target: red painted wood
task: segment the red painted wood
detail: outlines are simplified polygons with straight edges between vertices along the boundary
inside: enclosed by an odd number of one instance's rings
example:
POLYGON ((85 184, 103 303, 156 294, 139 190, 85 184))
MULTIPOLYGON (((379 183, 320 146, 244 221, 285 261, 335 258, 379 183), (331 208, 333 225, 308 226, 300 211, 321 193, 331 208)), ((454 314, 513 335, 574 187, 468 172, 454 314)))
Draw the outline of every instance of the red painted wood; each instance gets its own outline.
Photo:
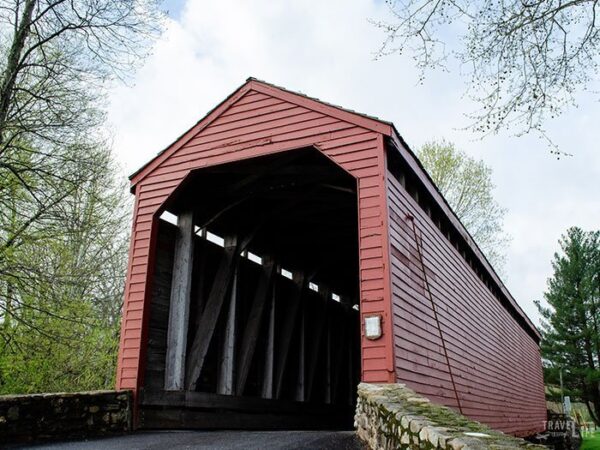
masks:
POLYGON ((385 223, 387 216, 384 184, 385 158, 381 131, 390 132, 389 125, 311 100, 305 97, 277 90, 252 81, 241 88, 164 152, 131 178, 135 187, 136 202, 130 259, 125 296, 117 386, 136 389, 142 386, 146 325, 148 316, 151 264, 153 249, 154 222, 162 204, 173 191, 192 170, 204 167, 313 145, 358 179, 359 191, 360 256, 361 264, 361 310, 383 315, 385 335, 377 347, 372 347, 372 342, 363 341, 363 380, 382 382, 395 381, 394 369, 391 306, 389 302, 391 286, 388 257, 389 239, 385 223))
MULTIPOLYGON (((377 314, 382 316, 383 338, 375 341, 361 340, 362 380, 368 382, 404 382, 431 399, 453 407, 458 406, 438 329, 426 288, 425 280, 411 225, 405 219, 407 213, 412 215, 423 238, 422 252, 431 293, 436 303, 437 313, 461 406, 467 415, 511 434, 526 435, 541 430, 545 414, 545 407, 539 346, 506 308, 524 317, 525 328, 533 327, 486 263, 482 262, 495 284, 494 288, 507 295, 508 305, 502 305, 462 256, 387 169, 386 151, 398 151, 457 229, 470 244, 470 237, 449 209, 425 173, 390 124, 311 99, 255 80, 250 80, 132 177, 132 189, 136 195, 123 316, 117 382, 117 387, 138 390, 143 384, 143 372, 149 314, 148 310, 158 214, 166 199, 194 169, 310 146, 315 147, 358 180, 360 311, 362 316, 377 314), (388 137, 397 148, 386 149, 388 137)), ((473 247, 474 253, 481 259, 478 249, 473 247)))
POLYGON ((394 339, 397 379, 436 401, 457 408, 449 371, 430 301, 428 297, 412 225, 406 221, 407 214, 415 218, 418 234, 423 241, 422 250, 428 281, 436 307, 463 413, 472 418, 509 433, 524 436, 543 430, 546 411, 539 347, 532 337, 519 325, 475 273, 469 264, 389 171, 387 177, 390 222, 392 297, 394 317, 394 339))
POLYGON ((524 321, 537 337, 539 341, 541 336, 536 328, 514 299, 502 282, 460 221, 453 212, 435 185, 414 154, 409 149, 395 129, 394 129, 391 136, 395 148, 417 177, 423 184, 427 192, 448 218, 454 228, 468 244, 493 281, 496 288, 500 290, 510 304, 512 308, 524 321))

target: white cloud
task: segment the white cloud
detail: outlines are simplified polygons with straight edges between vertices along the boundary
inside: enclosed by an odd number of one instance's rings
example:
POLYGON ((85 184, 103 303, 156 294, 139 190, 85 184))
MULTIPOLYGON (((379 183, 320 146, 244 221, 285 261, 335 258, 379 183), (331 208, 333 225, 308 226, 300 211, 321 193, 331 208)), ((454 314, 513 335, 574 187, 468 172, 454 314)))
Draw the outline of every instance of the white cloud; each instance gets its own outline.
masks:
POLYGON ((518 301, 532 317, 537 316, 531 300, 541 298, 550 269, 550 259, 557 246, 557 239, 567 226, 576 224, 597 229, 600 222, 600 154, 597 150, 597 119, 600 109, 597 103, 587 102, 583 107, 552 123, 550 131, 564 150, 576 155, 557 162, 539 139, 496 136, 481 141, 463 129, 469 123, 462 114, 471 107, 463 96, 463 81, 453 74, 434 73, 420 86, 411 58, 392 56, 376 61, 372 58, 383 36, 366 19, 384 17, 386 7, 379 2, 364 0, 350 2, 339 0, 324 2, 305 0, 283 2, 238 0, 213 2, 188 1, 156 46, 153 54, 138 73, 134 87, 120 87, 113 91, 110 116, 115 132, 115 147, 118 157, 130 173, 174 140, 247 78, 253 76, 335 103, 392 121, 410 145, 417 146, 430 139, 444 137, 455 142, 470 154, 482 158, 493 167, 499 202, 508 208, 507 229, 514 239, 508 253, 508 285, 518 301))

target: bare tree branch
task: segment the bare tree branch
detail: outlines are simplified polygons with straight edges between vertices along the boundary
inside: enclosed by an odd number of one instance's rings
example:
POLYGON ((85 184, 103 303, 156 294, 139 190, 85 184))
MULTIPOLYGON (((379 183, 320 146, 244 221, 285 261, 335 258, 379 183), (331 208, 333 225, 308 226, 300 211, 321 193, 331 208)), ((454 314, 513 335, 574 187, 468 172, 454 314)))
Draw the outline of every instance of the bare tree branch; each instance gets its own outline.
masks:
MULTIPOLYGON (((393 20, 374 22, 387 35, 377 56, 408 52, 414 57, 423 79, 427 70, 438 68, 447 69, 448 57, 459 63, 470 79, 468 93, 481 106, 468 115, 472 120, 471 128, 483 135, 507 129, 517 134, 536 132, 546 138, 544 124, 560 115, 565 109, 575 104, 575 95, 597 79, 600 44, 600 29, 597 22, 598 0, 508 0, 500 2, 492 0, 400 0, 387 2, 393 20)), ((555 147, 552 152, 561 154, 555 147)))

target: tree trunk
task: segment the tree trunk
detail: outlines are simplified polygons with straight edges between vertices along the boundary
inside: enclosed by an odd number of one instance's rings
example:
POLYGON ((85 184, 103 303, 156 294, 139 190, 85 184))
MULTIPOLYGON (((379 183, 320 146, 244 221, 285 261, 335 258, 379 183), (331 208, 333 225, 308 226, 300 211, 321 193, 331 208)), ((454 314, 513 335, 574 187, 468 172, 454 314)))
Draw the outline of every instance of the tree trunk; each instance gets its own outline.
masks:
POLYGON ((5 310, 3 315, 4 319, 2 325, 7 335, 10 329, 11 325, 13 303, 12 298, 13 294, 13 290, 10 282, 6 282, 6 300, 4 308, 5 310))
MULTIPOLYGON (((596 361, 600 363, 600 336, 598 332, 598 311, 595 296, 592 287, 592 293, 590 297, 591 301, 591 310, 592 322, 594 330, 594 340, 596 356, 596 361)), ((598 290, 600 296, 600 277, 597 283, 599 283, 598 290)))
POLYGON ((585 404, 590 415, 590 416, 596 425, 600 425, 600 423, 598 419, 598 417, 595 412, 596 411, 598 410, 598 405, 594 404, 594 408, 592 409, 589 401, 585 401, 585 404))
MULTIPOLYGON (((26 40, 30 32, 32 16, 36 0, 26 0, 21 19, 16 27, 7 60, 7 64, 0 83, 0 146, 5 142, 5 134, 6 122, 11 103, 14 86, 19 72, 20 61, 26 40)), ((0 147, 0 154, 3 152, 0 147)))

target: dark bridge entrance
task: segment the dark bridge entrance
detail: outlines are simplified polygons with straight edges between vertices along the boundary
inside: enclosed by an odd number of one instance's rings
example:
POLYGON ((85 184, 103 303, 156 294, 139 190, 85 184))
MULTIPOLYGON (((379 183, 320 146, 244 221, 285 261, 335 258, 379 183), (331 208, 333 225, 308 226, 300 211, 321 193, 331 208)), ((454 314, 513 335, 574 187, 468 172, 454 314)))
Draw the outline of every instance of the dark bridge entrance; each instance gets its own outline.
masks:
POLYGON ((140 426, 148 428, 351 428, 356 389, 360 376, 360 349, 357 206, 356 180, 319 151, 309 148, 215 166, 192 172, 165 204, 166 211, 158 225, 144 386, 140 394, 140 426))

